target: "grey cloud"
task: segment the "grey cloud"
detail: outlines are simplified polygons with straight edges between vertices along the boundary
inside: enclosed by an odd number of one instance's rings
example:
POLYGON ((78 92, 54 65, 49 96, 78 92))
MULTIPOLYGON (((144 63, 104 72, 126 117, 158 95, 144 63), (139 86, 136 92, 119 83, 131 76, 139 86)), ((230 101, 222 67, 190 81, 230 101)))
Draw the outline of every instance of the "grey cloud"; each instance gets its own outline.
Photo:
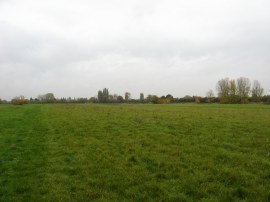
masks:
POLYGON ((34 97, 41 93, 55 92, 57 96, 93 96, 99 88, 107 87, 118 94, 128 90, 136 97, 140 92, 162 94, 169 92, 177 96, 183 96, 187 94, 195 94, 204 96, 207 89, 215 89, 216 80, 228 76, 233 78, 244 76, 260 80, 266 92, 270 93, 270 85, 269 80, 270 44, 270 4, 267 0, 251 1, 220 1, 208 0, 203 3, 196 1, 132 1, 128 2, 119 0, 94 2, 84 1, 71 1, 65 2, 61 0, 44 2, 28 0, 23 3, 16 1, 0 1, 0 98, 9 99, 19 94, 34 97))

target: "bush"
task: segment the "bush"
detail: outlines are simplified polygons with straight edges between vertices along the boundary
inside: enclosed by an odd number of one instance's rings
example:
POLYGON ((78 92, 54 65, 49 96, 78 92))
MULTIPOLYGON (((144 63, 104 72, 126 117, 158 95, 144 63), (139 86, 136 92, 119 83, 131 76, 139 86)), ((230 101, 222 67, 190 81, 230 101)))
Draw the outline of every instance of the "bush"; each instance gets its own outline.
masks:
POLYGON ((262 102, 268 104, 270 104, 270 95, 264 95, 262 98, 262 102))
POLYGON ((16 97, 11 100, 11 103, 14 105, 19 105, 28 104, 29 101, 28 100, 23 97, 25 96, 18 96, 20 97, 16 97))

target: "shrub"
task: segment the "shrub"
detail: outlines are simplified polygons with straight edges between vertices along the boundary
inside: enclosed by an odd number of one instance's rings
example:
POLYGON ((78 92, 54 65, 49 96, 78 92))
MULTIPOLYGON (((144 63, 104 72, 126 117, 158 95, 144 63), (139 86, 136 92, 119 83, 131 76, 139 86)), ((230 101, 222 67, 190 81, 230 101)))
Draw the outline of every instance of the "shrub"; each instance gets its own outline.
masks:
POLYGON ((29 101, 28 100, 23 97, 25 96, 19 96, 14 98, 11 100, 11 103, 14 105, 19 105, 28 104, 29 101))

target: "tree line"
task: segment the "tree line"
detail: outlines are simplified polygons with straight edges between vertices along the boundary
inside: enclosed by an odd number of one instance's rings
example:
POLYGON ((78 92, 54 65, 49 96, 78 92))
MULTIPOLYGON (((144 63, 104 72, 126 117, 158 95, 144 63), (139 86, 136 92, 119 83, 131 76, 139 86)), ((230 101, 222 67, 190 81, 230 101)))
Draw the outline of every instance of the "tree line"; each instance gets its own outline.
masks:
POLYGON ((219 97, 221 103, 240 103, 257 102, 261 102, 263 97, 263 94, 264 90, 258 80, 254 80, 252 86, 249 79, 244 77, 241 77, 237 79, 232 79, 226 78, 220 79, 217 84, 218 97, 219 97))
POLYGON ((103 88, 105 89, 97 91, 97 96, 89 98, 56 98, 53 93, 47 93, 43 95, 39 95, 37 98, 33 98, 27 99, 23 96, 19 96, 15 97, 10 101, 0 100, 0 104, 6 104, 10 103, 15 105, 32 104, 59 103, 135 103, 133 104, 140 103, 166 104, 173 103, 229 103, 257 103, 261 102, 270 104, 270 95, 263 95, 264 90, 258 80, 254 80, 252 85, 248 78, 241 77, 237 79, 222 78, 218 81, 216 88, 217 92, 217 96, 215 96, 213 90, 207 91, 205 97, 197 96, 193 96, 187 95, 181 98, 176 98, 169 94, 161 96, 153 95, 149 94, 145 98, 144 93, 140 93, 139 99, 133 99, 130 92, 125 92, 123 96, 116 94, 110 94, 108 88, 103 88))

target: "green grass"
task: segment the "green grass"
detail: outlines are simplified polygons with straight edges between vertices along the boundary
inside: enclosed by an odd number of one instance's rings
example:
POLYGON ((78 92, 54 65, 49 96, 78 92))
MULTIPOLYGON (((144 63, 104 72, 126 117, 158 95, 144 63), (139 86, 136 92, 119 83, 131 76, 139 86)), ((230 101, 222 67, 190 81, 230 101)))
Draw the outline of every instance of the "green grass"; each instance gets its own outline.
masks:
POLYGON ((150 105, 124 105, 57 104, 53 105, 30 105, 18 106, 0 105, 0 201, 151 201, 270 201, 270 106, 264 105, 150 105))

